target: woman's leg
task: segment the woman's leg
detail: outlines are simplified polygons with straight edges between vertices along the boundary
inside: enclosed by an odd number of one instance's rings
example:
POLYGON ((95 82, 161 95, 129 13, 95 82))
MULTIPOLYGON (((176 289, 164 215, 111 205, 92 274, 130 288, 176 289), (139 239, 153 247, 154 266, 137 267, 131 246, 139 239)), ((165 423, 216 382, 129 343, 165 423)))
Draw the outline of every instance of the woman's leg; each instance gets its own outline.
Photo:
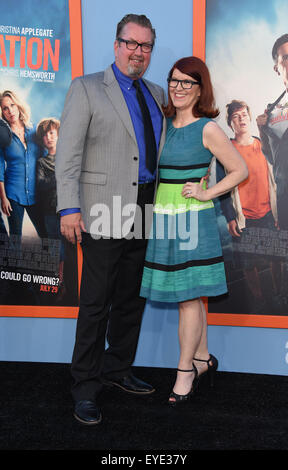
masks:
MULTIPOLYGON (((201 341, 203 326, 203 316, 200 298, 179 303, 179 329, 178 329, 180 348, 180 357, 178 365, 178 369, 191 370, 193 369, 193 359, 201 341)), ((177 395, 185 395, 190 392, 195 375, 194 372, 183 372, 177 371, 177 378, 173 390, 177 395)))
POLYGON ((10 215, 7 219, 9 228, 10 246, 16 249, 20 249, 21 245, 22 227, 23 223, 24 211, 24 206, 23 206, 12 200, 9 200, 11 205, 12 210, 10 215))
POLYGON ((201 338, 197 349, 195 353, 194 359, 194 363, 198 371, 199 375, 207 371, 209 365, 205 362, 197 361, 196 358, 207 361, 209 358, 208 346, 207 333, 207 318, 206 309, 204 304, 202 300, 200 298, 200 302, 202 314, 202 327, 201 338))
POLYGON ((207 318, 205 305, 201 299, 198 300, 200 300, 200 304, 202 315, 202 327, 201 338, 198 347, 196 351, 195 357, 198 357, 202 359, 208 359, 209 357, 208 349, 207 332, 207 318))

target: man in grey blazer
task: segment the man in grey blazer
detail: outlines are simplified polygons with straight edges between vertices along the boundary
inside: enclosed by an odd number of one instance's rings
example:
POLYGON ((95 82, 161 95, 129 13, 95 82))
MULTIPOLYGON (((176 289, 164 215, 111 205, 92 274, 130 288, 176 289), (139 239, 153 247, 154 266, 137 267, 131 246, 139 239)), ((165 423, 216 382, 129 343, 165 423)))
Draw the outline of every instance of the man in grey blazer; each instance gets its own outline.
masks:
POLYGON ((146 245, 145 233, 149 233, 149 223, 155 188, 157 158, 164 144, 165 125, 161 107, 164 103, 164 91, 158 86, 141 78, 149 65, 155 38, 155 32, 147 16, 130 14, 125 16, 118 24, 116 38, 114 44, 115 62, 104 71, 75 79, 72 83, 67 95, 62 116, 56 158, 56 169, 58 210, 61 215, 61 232, 72 243, 81 242, 83 258, 79 311, 71 371, 73 379, 72 393, 75 403, 74 417, 84 424, 98 424, 101 420, 101 411, 97 403, 103 384, 118 387, 129 393, 149 394, 154 391, 152 386, 135 377, 130 370, 134 361, 145 302, 139 295, 146 245), (105 351, 106 338, 108 345, 105 351))

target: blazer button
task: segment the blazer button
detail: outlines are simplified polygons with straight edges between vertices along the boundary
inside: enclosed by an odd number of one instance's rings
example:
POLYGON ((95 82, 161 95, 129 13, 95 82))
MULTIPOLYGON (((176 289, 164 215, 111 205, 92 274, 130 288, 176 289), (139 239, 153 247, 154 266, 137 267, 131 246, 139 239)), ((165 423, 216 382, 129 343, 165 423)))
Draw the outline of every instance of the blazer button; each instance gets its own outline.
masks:
POLYGON ((138 157, 133 157, 133 158, 136 162, 138 159, 138 157))
POLYGON ((135 182, 133 182, 132 185, 135 186, 138 184, 135 182))

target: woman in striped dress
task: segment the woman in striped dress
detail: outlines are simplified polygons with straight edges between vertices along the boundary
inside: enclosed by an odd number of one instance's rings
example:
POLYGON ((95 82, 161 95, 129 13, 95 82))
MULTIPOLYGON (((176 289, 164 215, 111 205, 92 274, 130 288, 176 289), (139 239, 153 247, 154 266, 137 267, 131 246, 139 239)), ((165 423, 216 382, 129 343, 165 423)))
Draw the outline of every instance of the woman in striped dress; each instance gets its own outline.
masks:
POLYGON ((217 360, 208 354, 206 313, 201 297, 217 296, 227 292, 225 273, 221 247, 214 206, 212 200, 229 191, 246 178, 248 174, 246 164, 223 131, 212 119, 219 115, 215 105, 209 71, 204 63, 196 57, 187 57, 176 62, 169 73, 168 82, 168 105, 164 110, 167 120, 167 130, 166 141, 159 162, 159 183, 153 216, 153 226, 147 249, 140 295, 154 301, 179 303, 179 328, 180 354, 175 385, 169 399, 171 405, 186 402, 195 389, 198 379, 197 369, 201 370, 201 363, 206 363, 206 369, 210 371, 217 366, 217 360), (226 169, 227 176, 213 187, 206 188, 205 176, 214 154, 226 169), (196 357, 199 361, 196 369, 194 362, 196 357))

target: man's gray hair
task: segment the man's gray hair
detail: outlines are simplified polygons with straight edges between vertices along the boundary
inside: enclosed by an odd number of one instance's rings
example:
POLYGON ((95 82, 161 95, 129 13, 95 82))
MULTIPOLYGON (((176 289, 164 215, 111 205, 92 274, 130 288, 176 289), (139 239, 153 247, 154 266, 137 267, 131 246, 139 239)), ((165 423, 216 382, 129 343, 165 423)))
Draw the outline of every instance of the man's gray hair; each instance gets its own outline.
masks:
POLYGON ((156 34, 155 30, 152 26, 151 21, 144 15, 130 14, 126 14, 118 24, 117 26, 116 35, 116 39, 120 37, 123 29, 125 25, 129 23, 133 23, 151 30, 153 43, 154 44, 156 36, 156 34))

